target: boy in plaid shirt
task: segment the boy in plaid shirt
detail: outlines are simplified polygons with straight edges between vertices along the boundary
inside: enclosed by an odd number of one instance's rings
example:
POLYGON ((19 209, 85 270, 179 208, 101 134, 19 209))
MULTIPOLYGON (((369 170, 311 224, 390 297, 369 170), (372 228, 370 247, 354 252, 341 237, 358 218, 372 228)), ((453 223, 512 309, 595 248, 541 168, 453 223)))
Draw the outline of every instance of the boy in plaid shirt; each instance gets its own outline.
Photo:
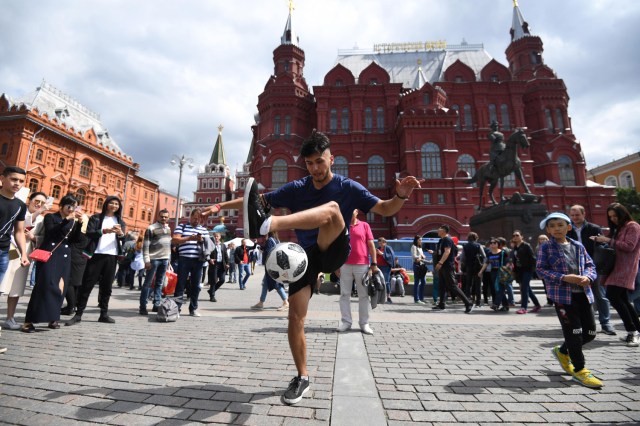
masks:
POLYGON ((595 338, 596 330, 595 319, 590 305, 595 301, 590 285, 597 277, 594 264, 581 243, 566 237, 567 233, 571 228, 569 217, 562 213, 550 213, 540 224, 540 228, 548 233, 552 239, 540 246, 537 257, 536 270, 539 277, 543 279, 549 297, 555 304, 555 309, 561 325, 565 342, 560 346, 555 346, 551 351, 567 374, 571 374, 574 380, 589 388, 600 388, 604 384, 586 368, 582 346, 595 338))

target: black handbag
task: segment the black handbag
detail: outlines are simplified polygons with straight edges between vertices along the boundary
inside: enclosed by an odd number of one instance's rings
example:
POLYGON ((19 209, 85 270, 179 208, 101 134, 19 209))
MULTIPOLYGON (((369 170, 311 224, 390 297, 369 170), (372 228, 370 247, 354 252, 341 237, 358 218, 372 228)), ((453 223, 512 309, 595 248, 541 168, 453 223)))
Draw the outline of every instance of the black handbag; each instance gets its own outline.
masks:
POLYGON ((596 244, 594 248, 594 253, 593 260, 596 267, 596 271, 598 275, 609 275, 613 271, 615 263, 616 256, 615 249, 606 245, 596 244))

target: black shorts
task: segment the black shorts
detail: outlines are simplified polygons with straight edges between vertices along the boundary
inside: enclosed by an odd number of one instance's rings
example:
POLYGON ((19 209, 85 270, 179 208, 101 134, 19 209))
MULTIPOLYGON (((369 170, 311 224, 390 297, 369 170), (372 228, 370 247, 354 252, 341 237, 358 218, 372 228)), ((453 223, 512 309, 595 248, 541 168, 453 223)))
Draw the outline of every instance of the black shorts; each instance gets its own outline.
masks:
MULTIPOLYGON (((326 251, 322 252, 316 244, 305 250, 308 258, 309 263, 305 274, 297 281, 290 283, 289 288, 289 297, 307 286, 314 287, 320 272, 331 273, 339 269, 346 261, 351 250, 349 237, 346 226, 343 231, 331 244, 326 251)), ((313 291, 311 291, 309 296, 313 295, 313 291)))

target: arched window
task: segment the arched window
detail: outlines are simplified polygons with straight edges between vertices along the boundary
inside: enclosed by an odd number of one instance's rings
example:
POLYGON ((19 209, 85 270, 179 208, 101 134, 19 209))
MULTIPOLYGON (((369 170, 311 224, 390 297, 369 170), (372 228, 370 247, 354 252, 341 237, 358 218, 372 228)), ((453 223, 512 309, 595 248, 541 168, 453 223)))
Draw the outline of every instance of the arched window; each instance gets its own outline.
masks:
POLYGON ((281 133, 280 124, 280 117, 278 114, 274 119, 274 134, 276 138, 279 137, 280 133, 281 133))
POLYGON ((556 120, 556 125, 560 133, 564 133, 565 125, 564 126, 564 121, 562 111, 559 107, 555 110, 556 120))
POLYGON ((336 133, 337 131, 337 109, 333 108, 330 111, 330 120, 329 118, 330 124, 330 129, 329 129, 331 133, 336 133))
POLYGON ((365 132, 367 133, 371 133, 373 125, 372 111, 372 107, 366 107, 365 110, 365 132))
POLYGON ((471 107, 469 104, 465 104, 463 108, 464 110, 464 130, 473 130, 473 120, 471 112, 471 107))
POLYGON ((572 160, 567 156, 563 155, 558 158, 558 164, 560 180, 560 184, 566 186, 576 186, 575 175, 572 160))
POLYGON ((460 131, 461 130, 460 119, 460 115, 459 106, 456 104, 455 104, 451 106, 452 111, 453 110, 456 111, 457 114, 455 128, 456 131, 460 131))
POLYGON ((220 183, 219 179, 215 179, 213 182, 213 188, 215 189, 219 189, 220 185, 220 183))
POLYGON ((548 133, 554 133, 554 128, 553 121, 551 113, 551 110, 547 108, 544 109, 546 124, 548 133))
POLYGON ((2 146, 0 153, 0 155, 7 155, 8 151, 8 144, 6 143, 5 142, 2 146))
POLYGON ((52 188, 51 196, 55 199, 59 199, 60 198, 61 188, 59 185, 54 185, 52 188))
POLYGON ((377 129, 378 133, 383 133, 385 125, 384 120, 384 108, 379 106, 376 110, 376 119, 377 129))
POLYGON ((629 171, 625 171, 620 174, 620 187, 628 189, 635 188, 634 182, 633 180, 633 176, 629 171))
POLYGON ((38 190, 39 183, 38 179, 32 178, 29 181, 28 187, 29 187, 31 193, 37 192, 38 190))
POLYGON ((145 220, 146 216, 146 212, 143 210, 141 210, 141 215, 140 219, 143 220, 145 220))
POLYGON ((66 161, 64 157, 60 157, 58 161, 58 168, 60 169, 64 169, 66 164, 66 161))
POLYGON ((284 131, 285 137, 289 137, 287 136, 291 135, 291 117, 287 115, 286 117, 285 115, 285 127, 284 131))
POLYGON ((116 187, 117 189, 121 189, 122 183, 120 179, 117 179, 116 182, 116 187))
POLYGON ((510 124, 510 118, 509 114, 508 105, 502 103, 501 108, 501 126, 502 130, 510 130, 511 125, 510 124))
POLYGON ((384 160, 381 156, 375 155, 370 157, 368 161, 368 188, 383 188, 385 184, 385 175, 384 160))
POLYGON ((422 178, 442 178, 442 172, 439 146, 432 142, 428 142, 422 146, 421 150, 422 170, 422 178))
POLYGON ((349 132, 349 109, 347 108, 343 108, 341 114, 341 125, 342 133, 346 134, 347 133, 349 132))
POLYGON ((104 204, 104 199, 102 198, 98 198, 96 202, 96 210, 97 210, 101 211, 104 204))
POLYGON ((86 192, 85 190, 81 188, 76 193, 76 197, 79 206, 84 206, 86 197, 86 192))
POLYGON ((134 216, 134 208, 132 207, 130 207, 129 212, 129 217, 133 218, 134 216))
POLYGON ((332 172, 335 174, 341 175, 345 177, 349 176, 348 175, 348 163, 347 159, 343 156, 336 156, 334 159, 334 163, 332 167, 332 172))
POLYGON ((150 211, 148 212, 147 213, 147 219, 148 221, 152 221, 152 215, 150 211))
POLYGON ((44 154, 42 149, 37 149, 35 156, 35 160, 41 162, 43 161, 44 154))
POLYGON ((457 161, 457 166, 458 170, 462 170, 468 173, 471 178, 475 173, 475 160, 471 155, 467 154, 461 154, 457 161))
POLYGON ((497 122, 498 122, 497 112, 496 105, 494 104, 489 104, 488 108, 489 112, 489 119, 490 123, 494 121, 497 122))
POLYGON ((92 169, 92 165, 90 161, 86 159, 83 159, 81 163, 79 172, 80 176, 86 177, 90 177, 92 169))
POLYGON ((272 188, 278 188, 285 184, 288 180, 287 175, 287 165, 285 160, 281 159, 278 159, 274 161, 272 168, 272 188))
POLYGON ((104 185, 106 185, 107 181, 107 177, 106 173, 103 173, 101 179, 101 183, 104 185))
POLYGON ((610 186, 616 187, 617 185, 617 180, 615 176, 608 176, 605 180, 605 185, 610 186))

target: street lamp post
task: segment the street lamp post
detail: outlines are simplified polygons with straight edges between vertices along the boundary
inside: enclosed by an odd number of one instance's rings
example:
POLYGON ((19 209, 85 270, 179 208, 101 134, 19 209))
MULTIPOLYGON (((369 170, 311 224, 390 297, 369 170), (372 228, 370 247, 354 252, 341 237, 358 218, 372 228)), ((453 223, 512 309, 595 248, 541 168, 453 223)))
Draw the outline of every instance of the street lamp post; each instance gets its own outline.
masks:
POLYGON ((180 157, 174 154, 170 163, 172 165, 177 165, 179 168, 179 179, 177 195, 177 205, 176 209, 175 230, 177 227, 179 222, 180 210, 180 200, 181 183, 183 168, 187 164, 191 170, 194 166, 192 158, 189 158, 184 155, 180 157))

